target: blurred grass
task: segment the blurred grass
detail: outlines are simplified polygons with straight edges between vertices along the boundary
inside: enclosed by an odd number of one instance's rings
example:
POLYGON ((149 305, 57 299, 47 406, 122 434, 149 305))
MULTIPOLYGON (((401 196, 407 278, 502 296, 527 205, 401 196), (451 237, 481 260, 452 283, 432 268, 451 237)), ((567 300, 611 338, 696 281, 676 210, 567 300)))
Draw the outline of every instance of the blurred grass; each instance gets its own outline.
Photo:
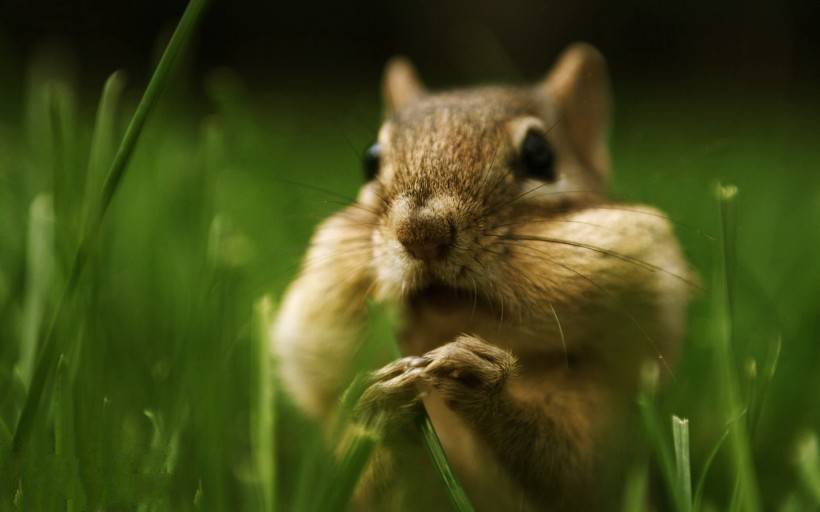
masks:
MULTIPOLYGON (((65 250, 71 253, 66 283, 54 308, 54 315, 41 338, 28 340, 37 343, 38 358, 29 383, 29 390, 14 433, 13 450, 17 453, 30 431, 43 396, 48 391, 45 387, 57 361, 65 352, 74 352, 74 345, 57 345, 54 332, 66 318, 67 304, 72 299, 88 260, 94 250, 100 226, 123 177, 147 119, 169 81, 169 76, 179 53, 189 40, 206 4, 205 0, 192 0, 187 7, 151 77, 121 140, 102 184, 100 193, 96 194, 93 170, 85 176, 65 171, 63 164, 74 159, 66 158, 76 149, 67 142, 67 134, 72 128, 72 112, 65 106, 71 104, 71 96, 56 86, 50 107, 55 153, 53 179, 56 187, 67 190, 66 197, 57 196, 65 201, 67 211, 58 216, 58 221, 64 223, 57 232, 66 232, 78 240, 74 243, 66 239, 65 250), (83 197, 79 192, 82 188, 76 185, 82 180, 86 181, 85 188, 87 192, 83 197)), ((106 122, 111 116, 109 110, 114 110, 117 91, 117 75, 113 74, 108 80, 103 90, 90 150, 90 166, 96 163, 105 150, 99 146, 109 143, 106 122)))
MULTIPOLYGON (((100 111, 89 109, 98 99, 73 90, 59 73, 47 68, 32 72, 22 109, 4 104, 0 111, 15 113, 0 120, 0 510, 299 510, 346 501, 357 472, 328 466, 335 448, 323 445, 320 429, 297 412, 271 379, 276 367, 265 359, 261 326, 294 272, 314 224, 339 207, 339 199, 311 186, 353 198, 360 182, 358 156, 378 128, 378 97, 283 91, 274 96, 251 92, 228 70, 214 71, 205 82, 206 102, 194 102, 172 87, 147 122, 78 287, 65 305, 67 321, 55 327, 59 362, 20 453, 11 453, 11 439, 29 390, 36 341, 47 327, 93 205, 89 202, 112 160, 137 94, 116 74, 104 85, 100 111)), ((646 460, 635 465, 624 509, 638 511, 650 491, 677 509, 756 509, 806 510, 818 504, 816 431, 820 430, 820 376, 814 371, 820 359, 820 149, 813 139, 820 130, 820 96, 767 97, 754 92, 668 85, 651 91, 620 83, 614 143, 616 197, 658 205, 676 220, 681 240, 709 288, 694 304, 684 359, 667 386, 642 402, 651 434, 646 460), (736 185, 729 239, 713 191, 718 180, 736 185), (673 435, 671 414, 688 419, 688 455, 673 435), (659 459, 664 483, 646 476, 659 459)), ((369 335, 376 344, 390 342, 390 321, 378 321, 369 335)))

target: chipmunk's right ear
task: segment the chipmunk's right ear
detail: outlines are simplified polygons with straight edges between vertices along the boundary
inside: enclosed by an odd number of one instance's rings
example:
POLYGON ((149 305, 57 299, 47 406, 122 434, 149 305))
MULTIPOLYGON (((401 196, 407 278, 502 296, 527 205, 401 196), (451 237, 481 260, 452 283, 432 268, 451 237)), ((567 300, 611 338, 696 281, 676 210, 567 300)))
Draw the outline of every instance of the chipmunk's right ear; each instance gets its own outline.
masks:
POLYGON ((425 88, 412 64, 406 57, 397 56, 390 59, 387 63, 384 71, 382 84, 385 113, 386 117, 424 94, 425 88))

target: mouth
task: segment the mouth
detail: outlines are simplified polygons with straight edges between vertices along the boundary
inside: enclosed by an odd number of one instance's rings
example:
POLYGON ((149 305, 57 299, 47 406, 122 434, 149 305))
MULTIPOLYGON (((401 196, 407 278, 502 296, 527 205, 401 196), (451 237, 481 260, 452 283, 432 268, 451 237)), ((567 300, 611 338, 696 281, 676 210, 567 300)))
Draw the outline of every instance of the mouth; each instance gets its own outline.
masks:
POLYGON ((454 287, 440 281, 433 281, 408 295, 406 299, 406 303, 409 307, 414 309, 425 308, 432 308, 441 312, 448 312, 462 307, 473 308, 486 304, 486 300, 478 290, 470 290, 454 287))
POLYGON ((422 302, 434 303, 443 307, 450 307, 454 303, 467 301, 472 306, 480 292, 478 283, 482 279, 463 262, 464 256, 452 250, 448 257, 425 259, 420 259, 412 256, 406 252, 403 246, 392 240, 387 240, 377 247, 375 265, 378 286, 375 293, 376 297, 385 300, 397 301, 410 305, 422 302))

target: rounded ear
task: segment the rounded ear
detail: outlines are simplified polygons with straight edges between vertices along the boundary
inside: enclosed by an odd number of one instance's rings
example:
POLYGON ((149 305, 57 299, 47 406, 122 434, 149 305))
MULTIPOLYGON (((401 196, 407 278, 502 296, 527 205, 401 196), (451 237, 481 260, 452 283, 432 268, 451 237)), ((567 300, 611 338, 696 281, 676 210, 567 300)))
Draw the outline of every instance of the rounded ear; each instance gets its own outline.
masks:
POLYGON ((389 115, 424 94, 425 90, 424 86, 419 78, 413 65, 406 57, 397 56, 390 59, 387 63, 384 71, 382 85, 385 114, 389 115))
POLYGON ((605 60, 601 53, 591 45, 584 43, 574 43, 563 52, 541 85, 557 105, 562 122, 566 123, 570 140, 583 162, 597 172, 605 179, 610 175, 610 157, 607 139, 611 120, 611 100, 609 79, 605 60))

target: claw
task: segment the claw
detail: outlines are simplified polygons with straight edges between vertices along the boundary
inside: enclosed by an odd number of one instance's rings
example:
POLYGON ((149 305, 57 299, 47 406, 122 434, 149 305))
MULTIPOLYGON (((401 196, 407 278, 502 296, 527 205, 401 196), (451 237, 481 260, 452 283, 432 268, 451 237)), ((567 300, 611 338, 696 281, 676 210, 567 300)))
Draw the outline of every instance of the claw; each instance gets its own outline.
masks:
POLYGON ((411 368, 420 368, 428 366, 432 360, 428 357, 416 356, 411 356, 406 358, 405 358, 407 366, 411 368))

